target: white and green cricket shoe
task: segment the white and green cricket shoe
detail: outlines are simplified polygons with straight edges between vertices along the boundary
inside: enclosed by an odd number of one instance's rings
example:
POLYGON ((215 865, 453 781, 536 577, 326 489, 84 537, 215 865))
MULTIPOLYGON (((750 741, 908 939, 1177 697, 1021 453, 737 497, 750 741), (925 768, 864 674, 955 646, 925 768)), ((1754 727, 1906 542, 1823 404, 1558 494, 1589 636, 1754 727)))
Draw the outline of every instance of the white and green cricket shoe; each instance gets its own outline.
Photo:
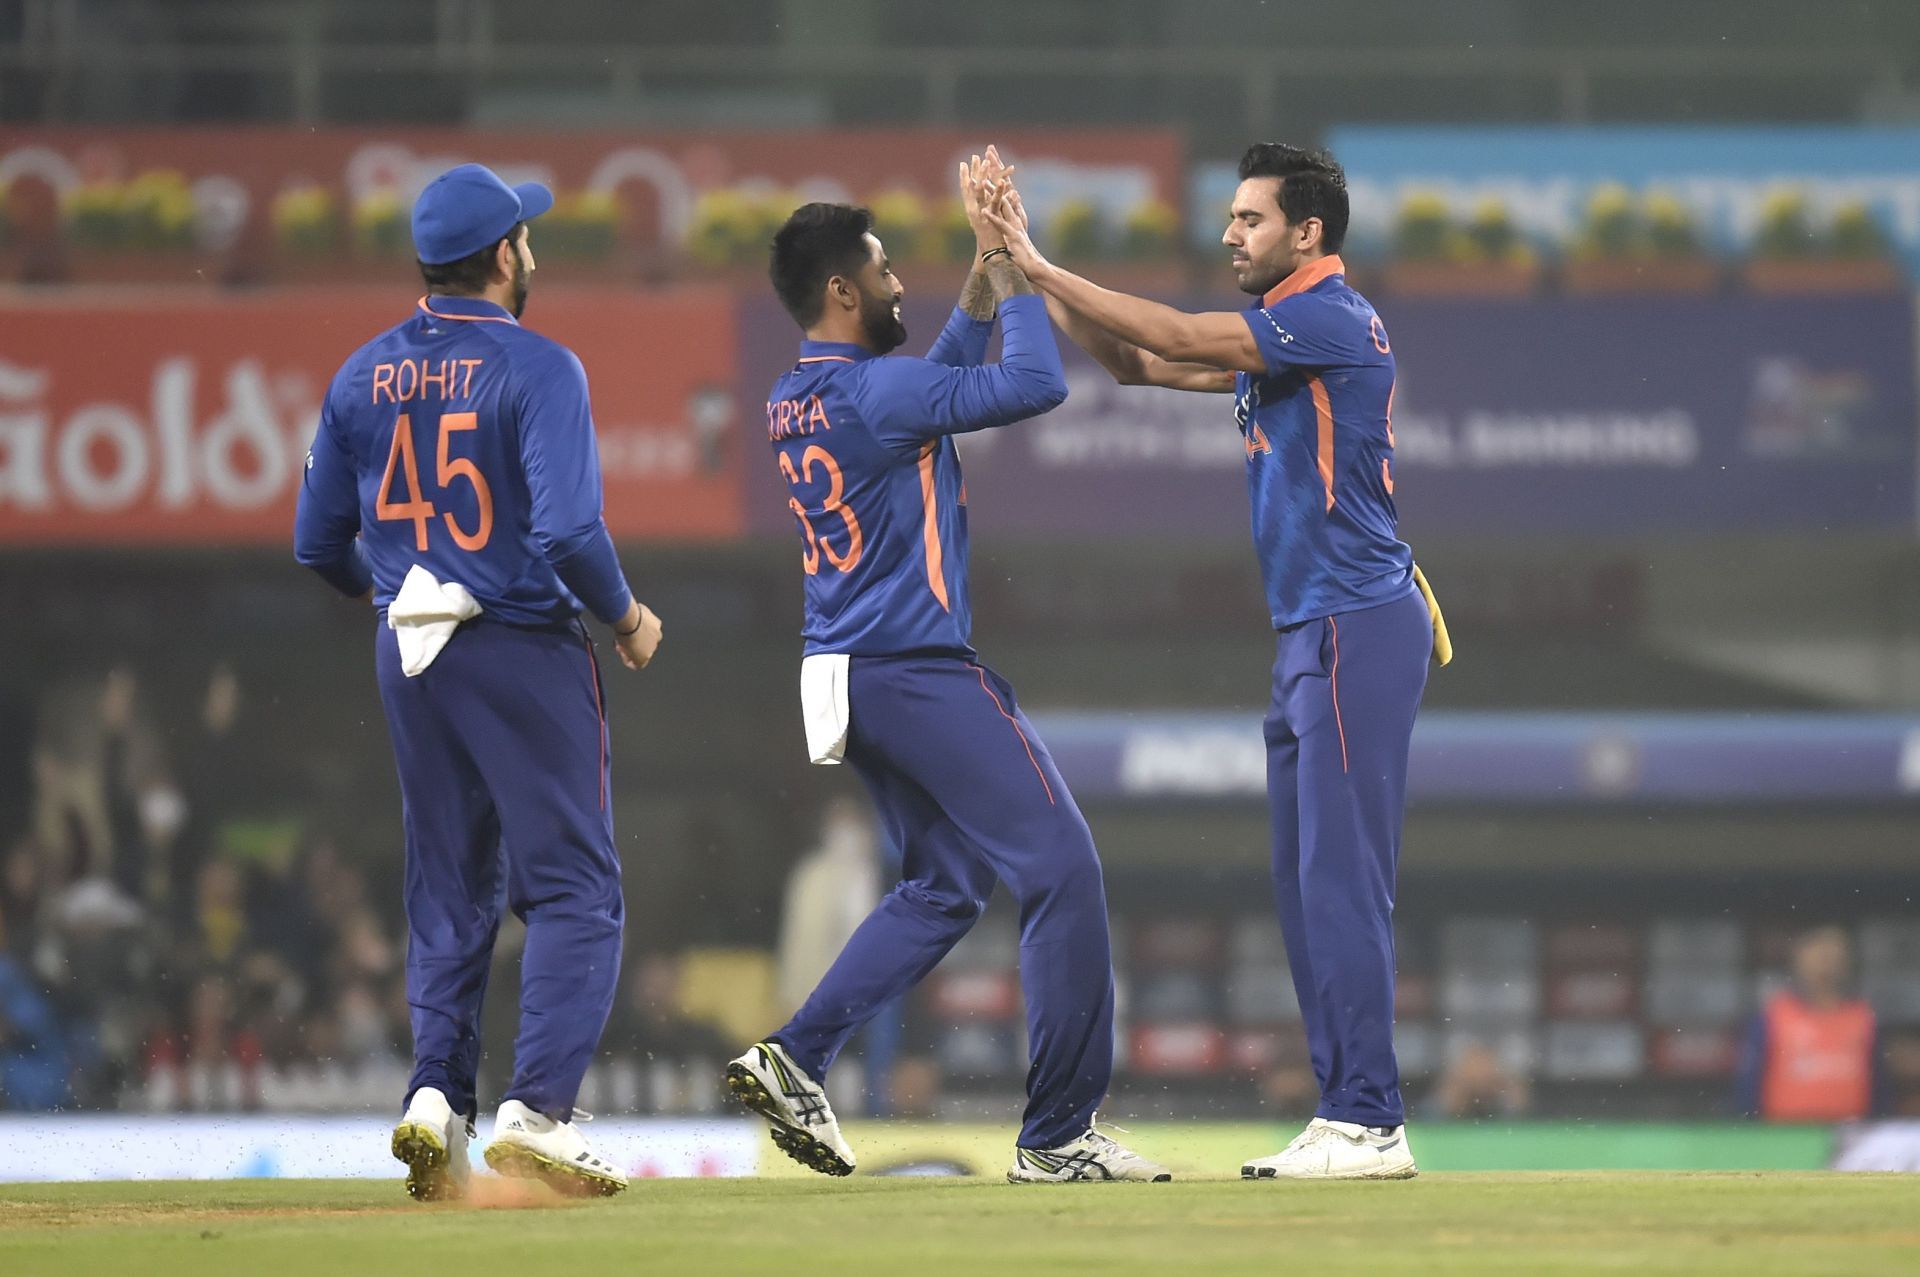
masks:
MULTIPOLYGON (((564 1195, 576 1197, 611 1196, 628 1188, 628 1176, 621 1169, 592 1151, 575 1121, 560 1122, 531 1109, 518 1100, 506 1100, 498 1110, 490 1142, 483 1156, 489 1167, 504 1177, 540 1180, 564 1195)), ((575 1109, 573 1117, 581 1121, 591 1120, 589 1115, 575 1109)))
POLYGON ((420 1201, 448 1201, 463 1198, 472 1172, 467 1147, 474 1130, 464 1115, 454 1114, 444 1094, 436 1088, 421 1087, 411 1096, 405 1113, 391 1135, 391 1154, 408 1167, 406 1185, 409 1195, 420 1201))
POLYGON ((1006 1175, 1010 1183, 1110 1182, 1118 1181, 1169 1182, 1173 1177, 1168 1168, 1144 1158, 1096 1129, 1091 1128, 1078 1138, 1055 1148, 1040 1150, 1017 1147, 1014 1163, 1006 1175))
POLYGON ((858 1161, 843 1137, 823 1088, 798 1067, 781 1045, 763 1040, 729 1063, 724 1077, 731 1099, 768 1121, 773 1142, 792 1159, 813 1170, 833 1176, 852 1175, 858 1161))
POLYGON ((1415 1178, 1419 1172, 1409 1147, 1404 1125, 1390 1128, 1367 1126, 1318 1118, 1279 1154, 1246 1162, 1241 1169, 1243 1179, 1394 1180, 1415 1178))

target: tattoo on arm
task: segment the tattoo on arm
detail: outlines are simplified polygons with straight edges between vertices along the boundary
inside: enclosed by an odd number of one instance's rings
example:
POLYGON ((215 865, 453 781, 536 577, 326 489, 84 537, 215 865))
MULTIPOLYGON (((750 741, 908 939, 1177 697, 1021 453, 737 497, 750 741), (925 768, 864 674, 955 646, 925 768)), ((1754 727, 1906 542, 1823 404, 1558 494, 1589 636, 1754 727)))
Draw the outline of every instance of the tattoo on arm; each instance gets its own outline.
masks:
POLYGON ((1036 294, 1040 291, 1029 281, 1024 273, 1003 253, 984 263, 983 268, 995 304, 1012 296, 1036 294))
POLYGON ((966 280, 959 301, 960 308, 971 318, 981 321, 992 321, 996 314, 996 304, 985 268, 977 263, 966 280))

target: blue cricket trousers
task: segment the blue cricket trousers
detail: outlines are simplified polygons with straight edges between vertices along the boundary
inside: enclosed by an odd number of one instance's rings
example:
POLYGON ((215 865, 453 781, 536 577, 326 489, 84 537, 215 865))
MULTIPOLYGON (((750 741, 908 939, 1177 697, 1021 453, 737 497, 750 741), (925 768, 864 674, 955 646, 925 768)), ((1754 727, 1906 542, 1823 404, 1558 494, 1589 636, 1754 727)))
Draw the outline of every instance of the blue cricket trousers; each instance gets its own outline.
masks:
POLYGON ((1432 640, 1431 620, 1422 596, 1415 593, 1388 604, 1301 623, 1278 632, 1272 706, 1265 720, 1276 898, 1288 958, 1321 1096, 1318 1117, 1373 1126, 1398 1126, 1405 1120, 1393 1036, 1395 970, 1392 922, 1411 730, 1426 680, 1432 640))
POLYGON ((853 657, 849 668, 850 733, 846 757, 870 789, 889 838, 904 852, 903 879, 861 924, 808 1000, 774 1037, 812 1077, 820 1079, 851 1036, 881 1008, 923 978, 975 923, 997 879, 1006 883, 1021 910, 1020 973, 1026 1001, 1031 1061, 1020 1146, 1052 1148, 1084 1134, 1111 1080, 1114 994, 1102 872, 1088 826, 1006 681, 976 661, 941 656, 853 657))
POLYGON ((597 665, 588 633, 577 620, 548 628, 515 627, 482 617, 461 626, 430 667, 413 679, 403 676, 397 642, 382 618, 376 639, 376 671, 395 752, 404 806, 405 849, 404 898, 408 927, 407 980, 416 1062, 407 1096, 423 1085, 443 1090, 456 1112, 474 1113, 481 1008, 503 903, 527 924, 513 1082, 504 1096, 566 1121, 616 995, 624 912, 608 797, 608 741, 597 665))

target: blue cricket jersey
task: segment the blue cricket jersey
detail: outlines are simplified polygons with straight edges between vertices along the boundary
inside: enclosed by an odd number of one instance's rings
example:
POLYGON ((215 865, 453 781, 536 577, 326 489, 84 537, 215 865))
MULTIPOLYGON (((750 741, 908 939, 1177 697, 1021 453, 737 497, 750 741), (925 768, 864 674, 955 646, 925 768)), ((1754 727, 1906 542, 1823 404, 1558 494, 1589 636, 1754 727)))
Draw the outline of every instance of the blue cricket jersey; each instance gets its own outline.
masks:
POLYGON ((421 299, 413 316, 357 350, 328 387, 294 520, 296 557, 346 594, 359 595, 371 586, 378 606, 387 607, 413 564, 467 588, 487 615, 510 624, 543 625, 572 619, 583 605, 609 624, 624 616, 632 599, 603 520, 601 476, 584 369, 572 351, 522 326, 503 307, 472 297, 434 296, 421 299))
POLYGON ((1004 355, 998 364, 981 365, 992 325, 956 309, 926 358, 879 356, 855 344, 805 341, 795 367, 776 380, 767 404, 768 433, 800 532, 805 580, 805 652, 877 656, 920 652, 971 656, 965 488, 952 435, 999 426, 1043 413, 1063 402, 1068 391, 1043 297, 1022 294, 1000 303, 1004 355))
POLYGON ((1397 514, 1393 498, 1391 410, 1396 371, 1387 332, 1369 302, 1346 284, 1342 259, 1331 255, 1293 272, 1244 315, 1267 367, 1264 374, 1237 373, 1235 415, 1245 443, 1253 536, 1274 628, 1390 602, 1415 590, 1411 550, 1397 536, 1397 514))

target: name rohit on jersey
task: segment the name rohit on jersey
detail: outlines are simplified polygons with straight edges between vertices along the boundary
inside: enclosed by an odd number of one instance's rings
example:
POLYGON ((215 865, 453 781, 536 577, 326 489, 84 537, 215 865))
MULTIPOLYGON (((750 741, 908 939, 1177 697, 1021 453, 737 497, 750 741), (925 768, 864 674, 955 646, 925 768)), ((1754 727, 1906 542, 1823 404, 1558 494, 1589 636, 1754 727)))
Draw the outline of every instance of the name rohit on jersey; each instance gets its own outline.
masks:
POLYGON ((470 396, 474 373, 485 361, 479 358, 450 358, 437 361, 406 358, 396 362, 386 362, 375 365, 372 380, 372 403, 400 403, 430 397, 445 399, 470 396))
POLYGON ((810 436, 822 430, 830 430, 831 426, 818 393, 809 397, 767 402, 768 435, 771 442, 797 437, 810 436))

